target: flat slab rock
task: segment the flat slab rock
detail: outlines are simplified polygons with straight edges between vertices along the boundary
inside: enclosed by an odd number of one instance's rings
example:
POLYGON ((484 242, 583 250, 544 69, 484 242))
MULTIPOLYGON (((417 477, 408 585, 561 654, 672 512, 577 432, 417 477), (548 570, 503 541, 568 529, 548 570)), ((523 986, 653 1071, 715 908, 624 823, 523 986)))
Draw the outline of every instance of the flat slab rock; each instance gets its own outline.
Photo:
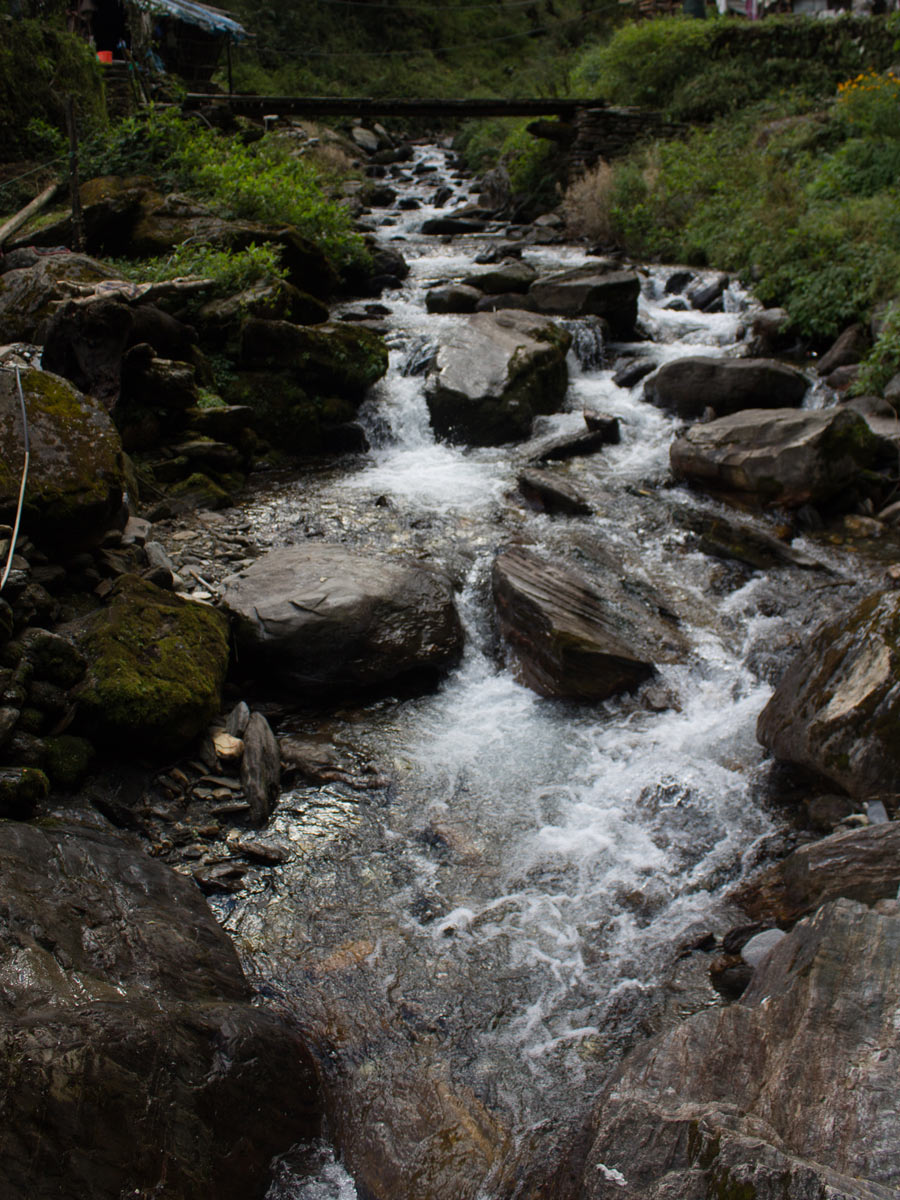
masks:
POLYGON ((783 860, 743 883, 732 893, 731 898, 756 920, 790 923, 816 909, 826 902, 841 897, 869 904, 896 897, 900 881, 900 822, 890 821, 876 825, 836 833, 800 847, 783 860))
POLYGON ((382 686, 402 677, 435 674, 456 663, 461 651, 463 636, 449 580, 437 571, 402 559, 358 551, 336 545, 316 544, 281 548, 264 556, 244 571, 225 580, 223 603, 235 621, 239 652, 255 665, 261 665, 276 678, 308 698, 382 686))
POLYGON ((271 1156, 285 1152, 297 1137, 316 1135, 320 1111, 317 1078, 310 1056, 296 1034, 273 1015, 256 1006, 234 950, 194 884, 105 830, 73 824, 44 829, 7 820, 0 824, 0 878, 4 895, 0 920, 0 1112, 4 1200, 57 1200, 61 1196, 108 1200, 157 1194, 162 1180, 167 1200, 194 1200, 198 1195, 237 1200, 264 1194, 271 1156))
POLYGON ((493 567, 493 590, 500 630, 516 657, 520 680, 543 696, 595 702, 636 687, 653 674, 656 663, 678 661, 686 651, 686 644, 674 621, 662 613, 649 598, 628 591, 611 572, 604 576, 590 576, 564 563, 546 560, 529 550, 517 548, 501 552, 493 567))
POLYGON ((801 923, 764 958, 740 1002, 699 1013, 633 1052, 610 1082, 590 1124, 555 1176, 527 1193, 531 1200, 550 1195, 563 1200, 698 1200, 711 1196, 794 1200, 895 1200, 900 1186, 900 1110, 894 1101, 900 1062, 900 917, 870 911, 856 902, 839 899, 801 923))
POLYGON ((739 495, 761 504, 778 504, 790 507, 836 499, 860 479, 863 472, 896 461, 896 450, 887 440, 875 435, 860 413, 842 407, 801 412, 793 409, 750 409, 703 424, 694 425, 671 445, 670 460, 674 476, 716 492, 739 495))
POLYGON ((900 592, 886 591, 869 597, 850 613, 815 629, 805 642, 758 719, 756 736, 777 758, 811 770, 856 797, 895 791, 900 777, 900 689, 897 682, 900 671, 900 592))
POLYGON ((732 359, 698 356, 679 358, 663 366, 644 384, 644 400, 687 420, 699 419, 708 407, 721 417, 746 409, 783 408, 800 406, 810 382, 799 370, 771 359, 732 359))

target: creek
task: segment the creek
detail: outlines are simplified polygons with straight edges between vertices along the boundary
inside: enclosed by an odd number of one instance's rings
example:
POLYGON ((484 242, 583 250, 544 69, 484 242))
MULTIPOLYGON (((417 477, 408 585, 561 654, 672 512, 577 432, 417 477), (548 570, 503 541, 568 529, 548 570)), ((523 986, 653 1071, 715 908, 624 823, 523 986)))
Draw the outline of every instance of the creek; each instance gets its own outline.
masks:
MULTIPOLYGON (((594 507, 589 517, 554 517, 530 510, 515 490, 534 445, 469 450, 440 443, 431 434, 419 365, 425 353, 459 317, 426 313, 427 287, 467 274, 504 231, 441 240, 418 233, 423 220, 441 213, 425 200, 417 211, 390 210, 378 236, 395 241, 412 268, 403 288, 387 295, 391 368, 363 410, 372 450, 348 468, 329 468, 254 494, 246 507, 250 536, 263 548, 313 538, 399 552, 437 564, 454 579, 467 636, 463 661, 433 694, 387 699, 294 719, 292 732, 334 755, 341 778, 284 792, 271 829, 289 850, 289 860, 238 895, 214 897, 213 905, 266 999, 298 1019, 316 1053, 325 1083, 329 1130, 365 1194, 463 1199, 509 1195, 534 1164, 551 1157, 630 1044, 719 998, 682 947, 741 922, 725 893, 777 845, 779 818, 770 803, 770 769, 755 738, 755 721, 784 663, 784 647, 827 601, 832 577, 788 567, 766 576, 707 556, 694 547, 683 512, 726 510, 671 483, 667 465, 674 420, 611 380, 615 347, 600 346, 588 323, 576 324, 565 412, 541 420, 541 435, 583 430, 583 407, 618 416, 622 442, 559 467, 594 507), (587 707, 543 699, 517 682, 494 631, 489 576, 498 549, 522 543, 582 564, 615 560, 622 578, 662 591, 692 645, 687 662, 665 667, 638 693, 587 707)), ((732 286, 721 314, 676 311, 664 288, 671 268, 644 270, 640 325, 647 339, 632 349, 660 363, 683 354, 739 354, 753 298, 732 286)), ((349 1174, 321 1147, 301 1147, 279 1166, 268 1200, 348 1200, 357 1194, 349 1174)), ((421 146, 395 182, 401 196, 425 197, 449 177, 445 150, 421 146)), ((524 258, 545 272, 590 261, 580 247, 524 245, 524 258)), ((466 182, 457 178, 456 205, 466 200, 466 182)))

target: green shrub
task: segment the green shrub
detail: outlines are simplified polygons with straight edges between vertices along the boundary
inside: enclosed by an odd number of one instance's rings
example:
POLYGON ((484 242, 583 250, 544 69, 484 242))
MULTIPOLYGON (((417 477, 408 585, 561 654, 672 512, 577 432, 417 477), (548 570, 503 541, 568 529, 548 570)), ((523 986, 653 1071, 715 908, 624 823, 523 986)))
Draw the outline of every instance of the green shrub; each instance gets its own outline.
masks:
POLYGON ((836 107, 837 115, 854 135, 883 139, 900 139, 900 77, 891 70, 883 74, 869 70, 839 85, 836 107))
POLYGON ((696 74, 708 55, 715 22, 698 20, 683 16, 674 16, 631 24, 620 29, 606 45, 592 47, 582 54, 573 72, 572 82, 575 95, 588 96, 602 95, 614 104, 660 107, 666 105, 677 87, 696 74))
POLYGON ((170 256, 140 260, 126 260, 115 263, 120 271, 128 277, 144 282, 158 281, 186 276, 197 276, 212 280, 218 293, 230 294, 244 290, 255 284, 272 282, 285 278, 286 272, 280 265, 281 249, 273 244, 251 245, 240 251, 217 248, 209 245, 185 242, 175 248, 170 256))
POLYGON ((853 391, 857 394, 881 393, 892 377, 900 371, 900 302, 891 306, 886 314, 881 331, 874 345, 863 361, 859 374, 853 385, 853 391))

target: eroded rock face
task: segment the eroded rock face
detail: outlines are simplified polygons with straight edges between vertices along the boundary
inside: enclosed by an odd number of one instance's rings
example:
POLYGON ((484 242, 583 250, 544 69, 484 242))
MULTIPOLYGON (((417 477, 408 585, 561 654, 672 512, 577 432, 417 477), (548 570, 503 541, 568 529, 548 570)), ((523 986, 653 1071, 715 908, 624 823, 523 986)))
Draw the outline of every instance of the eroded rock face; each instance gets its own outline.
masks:
MULTIPOLYGON (((30 463, 22 527, 38 544, 88 544, 101 536, 123 500, 124 474, 121 441, 107 413, 95 398, 81 394, 68 382, 46 371, 22 370, 21 377, 30 437, 30 463)), ((7 371, 0 374, 0 521, 12 522, 16 511, 24 453, 24 441, 20 401, 14 372, 7 371)))
POLYGON ((632 335, 637 317, 638 298, 640 294, 640 280, 635 272, 605 269, 600 263, 572 269, 538 279, 529 288, 528 295, 536 304, 539 312, 573 317, 594 315, 606 319, 614 337, 625 339, 632 335))
POLYGON ((221 708, 221 692, 228 663, 229 650, 226 618, 211 608, 187 600, 127 574, 119 579, 106 606, 67 631, 88 660, 88 671, 78 693, 78 725, 93 741, 124 753, 140 752, 157 754, 178 752, 204 729, 221 708))
POLYGON ((779 759, 810 769, 856 797, 897 789, 900 767, 900 593, 889 591, 870 596, 850 614, 820 627, 807 639, 760 715, 757 726, 758 739, 779 759))
POLYGON ((850 489, 863 481, 863 473, 896 462, 896 449, 885 439, 875 435, 861 415, 844 407, 813 411, 748 409, 689 429, 671 445, 670 460, 675 476, 714 491, 732 494, 759 503, 798 507, 806 503, 841 502, 841 493, 851 505, 857 501, 850 489))
POLYGON ((890 1200, 900 1184, 900 1121, 893 1101, 900 1058, 900 918, 878 914, 852 901, 839 900, 824 907, 782 939, 758 967, 741 1002, 696 1015, 632 1053, 611 1082, 589 1128, 554 1180, 529 1194, 588 1200, 704 1200, 709 1196, 789 1200, 890 1200))
POLYGON ((437 352, 426 381, 426 396, 433 426, 438 436, 478 445, 494 445, 527 437, 535 415, 555 412, 564 397, 568 381, 565 357, 572 339, 569 334, 547 318, 518 311, 505 311, 495 314, 477 313, 446 337, 437 352))
POLYGON ((272 1015, 254 1006, 234 950, 193 883, 105 832, 76 826, 47 829, 5 821, 0 825, 0 875, 4 900, 0 914, 0 1097, 0 1152, 4 1165, 3 1194, 11 1200, 55 1200, 62 1195, 104 1200, 162 1192, 172 1200, 214 1196, 219 1200, 245 1200, 265 1195, 270 1158, 317 1129, 319 1112, 317 1079, 309 1054, 296 1035, 272 1015))
POLYGON ((644 385, 644 400, 665 409, 686 420, 697 420, 708 407, 720 418, 745 409, 793 408, 801 403, 809 385, 808 380, 800 371, 771 359, 729 359, 697 356, 681 358, 662 366, 644 385))
POLYGON ((529 550, 516 548, 500 553, 493 567, 493 590, 501 633, 511 646, 517 660, 522 682, 546 697, 596 701, 636 687, 653 674, 655 663, 676 661, 685 652, 685 644, 673 621, 660 613, 649 598, 645 602, 626 591, 615 574, 592 578, 564 563, 547 561, 529 550))
POLYGON ((338 694, 354 694, 358 689, 385 686, 399 678, 439 672, 457 661, 462 647, 462 632, 448 579, 434 570, 394 558, 352 550, 336 545, 313 544, 283 548, 269 553, 245 570, 227 580, 222 602, 233 617, 242 660, 253 669, 262 666, 303 700, 338 694))
POLYGON ((891 821, 861 829, 842 831, 800 847, 783 860, 748 880, 733 893, 733 898, 753 919, 789 923, 812 911, 827 901, 842 897, 869 904, 895 897, 900 886, 900 823, 891 821))

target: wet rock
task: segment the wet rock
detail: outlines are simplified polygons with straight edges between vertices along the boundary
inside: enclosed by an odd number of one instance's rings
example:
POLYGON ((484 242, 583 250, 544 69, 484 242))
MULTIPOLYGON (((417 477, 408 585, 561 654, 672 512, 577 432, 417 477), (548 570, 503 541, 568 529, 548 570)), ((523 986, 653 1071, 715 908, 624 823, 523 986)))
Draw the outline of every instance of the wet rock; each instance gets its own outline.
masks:
POLYGON ((0 1074, 5 1102, 16 1115, 0 1131, 5 1193, 11 1200, 45 1200, 65 1194, 108 1200, 155 1191, 161 1180, 172 1199, 204 1195, 239 1200, 265 1192, 270 1159, 300 1137, 314 1135, 318 1125, 318 1091, 313 1061, 295 1033, 263 1009, 255 1007, 235 953, 193 883, 102 831, 70 827, 44 829, 8 822, 0 826, 0 870, 3 880, 2 943, 3 1013, 0 1022, 0 1074))
POLYGON ((300 327, 287 322, 250 318, 244 323, 241 339, 241 364, 254 370, 273 369, 292 374, 305 389, 360 400, 368 388, 387 371, 387 350, 381 337, 365 327, 339 323, 310 327, 300 327))
POLYGON ((777 758, 809 769, 854 796, 894 790, 900 769, 900 697, 896 683, 900 662, 900 593, 890 590, 868 597, 853 612, 820 626, 808 638, 758 719, 756 736, 777 758))
POLYGON ((404 676, 433 675, 456 662, 462 645, 462 633, 448 580, 439 573, 398 559, 355 551, 337 545, 307 544, 274 551, 225 581, 223 604, 233 617, 243 667, 262 667, 297 693, 298 700, 311 702, 323 695, 352 694, 359 688, 383 687, 404 676))
POLYGON ((520 474, 517 481, 518 488, 524 497, 535 507, 542 511, 570 515, 586 515, 593 511, 581 492, 571 483, 563 477, 538 469, 529 469, 520 474))
POLYGON ((501 293, 496 295, 483 296, 478 300, 475 312, 493 312, 511 309, 537 313, 537 305, 532 298, 526 294, 518 293, 501 293))
POLYGON ((768 357, 773 354, 787 349, 795 339, 790 330, 790 319, 787 311, 781 308, 765 309, 753 315, 750 325, 750 329, 752 337, 750 343, 750 354, 755 357, 768 357))
MULTIPOLYGON (((23 531, 42 544, 65 544, 68 548, 98 540, 121 505, 124 486, 124 471, 120 439, 106 413, 93 397, 82 395, 64 380, 50 373, 31 369, 20 374, 28 414, 31 457, 22 525, 23 531)), ((24 446, 20 405, 14 372, 1 372, 0 377, 0 446, 4 447, 0 467, 0 520, 13 520, 18 501, 24 446)))
POLYGON ((250 806, 248 817, 253 824, 262 825, 267 821, 277 802, 280 789, 281 771, 279 747, 271 728, 263 715, 257 712, 251 715, 242 735, 244 750, 241 766, 241 780, 245 796, 250 806))
POLYGON ((477 271, 464 278, 463 283, 490 295, 499 295, 505 293, 526 293, 539 274, 535 268, 519 259, 514 258, 499 263, 486 271, 477 271))
POLYGON ((421 232, 426 235, 457 235, 478 233, 483 231, 486 227, 486 222, 482 220, 474 220, 470 218, 447 216, 427 219, 422 225, 421 232))
POLYGON ((657 364, 651 360, 632 359, 622 363, 613 374, 612 379, 615 384, 622 388, 631 388, 655 370, 657 364))
POLYGON ((479 445, 493 445, 526 437, 535 414, 556 411, 565 394, 568 378, 565 357, 571 341, 570 334, 546 318, 512 311, 495 314, 476 314, 444 337, 426 378, 426 398, 436 435, 479 445))
POLYGON ((828 376, 836 369, 859 363, 869 348, 870 343, 867 331, 863 325, 855 324, 844 330, 829 349, 816 364, 816 372, 823 377, 828 376))
POLYGON ((221 707, 221 692, 229 655, 226 620, 212 608, 182 599, 134 576, 123 576, 116 584, 105 607, 68 629, 89 662, 88 672, 78 691, 78 726, 93 742, 131 754, 136 751, 160 755, 180 751, 206 727, 221 707))
POLYGON ((685 651, 685 644, 673 621, 625 588, 615 572, 591 577, 566 564, 547 560, 526 549, 512 549, 500 553, 493 567, 493 592, 501 633, 514 653, 522 681, 543 696, 594 702, 636 687, 654 673, 654 663, 677 661, 685 651))
POLYGON ((426 308, 429 313, 474 313, 477 305, 482 296, 481 292, 475 288, 464 284, 453 283, 430 289, 426 294, 426 308))
POLYGON ((694 278, 694 273, 689 270, 674 270, 667 279, 664 290, 667 295, 679 294, 685 290, 694 278))
POLYGON ((697 535, 697 546, 704 553, 723 559, 737 561, 754 570, 768 570, 776 567, 789 565, 807 569, 828 569, 815 559, 745 521, 697 509, 678 507, 674 514, 683 525, 697 535))
POLYGON ((605 270, 600 264, 571 269, 539 279, 530 286, 528 294, 536 303, 540 312, 573 317, 593 315, 606 318, 614 338, 627 339, 633 335, 637 314, 640 280, 633 271, 605 270))
POLYGON ((618 444, 620 440, 619 419, 598 415, 599 419, 594 422, 594 427, 575 434, 559 436, 542 443, 532 457, 531 462, 538 465, 554 461, 562 461, 595 453, 606 445, 618 444))
POLYGON ((863 482, 865 473, 896 461, 896 451, 888 441, 874 434, 862 416, 845 407, 815 411, 773 410, 748 410, 691 428, 674 442, 669 453, 674 475, 713 491, 736 495, 760 504, 776 504, 791 507, 826 501, 838 504, 857 502, 850 488, 863 482))
POLYGON ((729 282, 728 276, 722 273, 717 273, 712 279, 704 281, 702 280, 687 290, 687 297, 693 309, 703 311, 721 311, 721 307, 712 307, 718 305, 729 282))
POLYGON ((543 1194, 572 1199, 662 1200, 674 1196, 777 1196, 783 1200, 807 1200, 811 1195, 872 1200, 887 1200, 895 1194, 900 1172, 900 1143, 894 1106, 884 1104, 893 1089, 899 1060, 900 922, 848 901, 837 901, 802 923, 765 958, 740 1002, 698 1014, 632 1052, 611 1080, 587 1130, 551 1180, 545 1181, 543 1194))
POLYGON ((83 254, 62 252, 39 257, 29 266, 7 271, 0 276, 0 343, 20 341, 43 344, 54 313, 61 303, 70 297, 73 289, 81 285, 91 285, 104 280, 121 278, 112 268, 83 254))
POLYGON ((838 367, 830 372, 825 379, 826 386, 841 394, 847 394, 859 376, 859 364, 851 364, 844 366, 838 367))
POLYGON ((856 829, 837 832, 795 850, 787 858, 748 880, 732 893, 732 897, 749 915, 758 920, 790 924, 829 901, 842 897, 871 905, 879 900, 896 896, 900 880, 900 824, 891 821, 856 829))
POLYGON ((799 407, 809 386, 808 380, 800 371, 771 359, 727 359, 697 356, 677 359, 664 365, 644 384, 644 400, 687 420, 698 420, 709 407, 719 418, 747 409, 799 407))

